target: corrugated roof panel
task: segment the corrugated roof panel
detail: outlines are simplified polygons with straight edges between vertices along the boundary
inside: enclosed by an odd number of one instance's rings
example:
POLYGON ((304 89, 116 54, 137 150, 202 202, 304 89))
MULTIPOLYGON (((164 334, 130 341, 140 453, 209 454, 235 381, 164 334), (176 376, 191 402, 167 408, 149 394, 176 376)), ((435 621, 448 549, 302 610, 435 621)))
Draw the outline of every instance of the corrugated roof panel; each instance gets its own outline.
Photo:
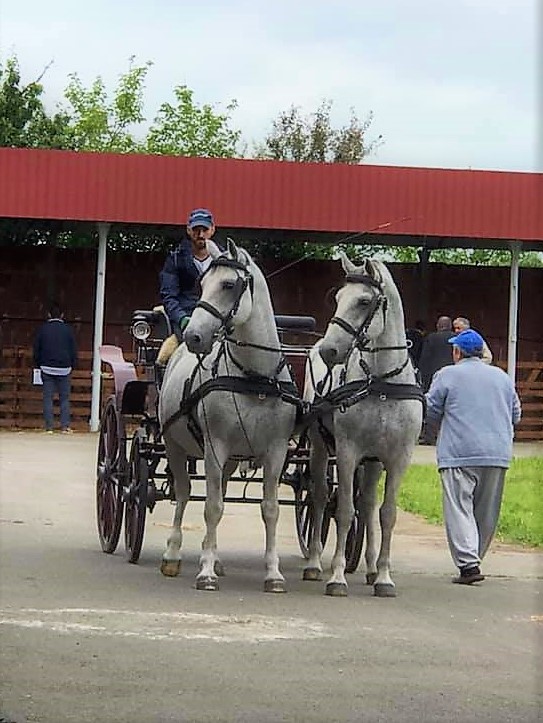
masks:
POLYGON ((354 233, 392 222, 383 233, 498 239, 543 240, 543 174, 397 167, 372 165, 310 164, 233 159, 210 159, 156 156, 107 154, 1 148, 0 153, 0 216, 152 224, 184 224, 187 209, 202 205, 212 207, 222 227, 267 228, 354 233))

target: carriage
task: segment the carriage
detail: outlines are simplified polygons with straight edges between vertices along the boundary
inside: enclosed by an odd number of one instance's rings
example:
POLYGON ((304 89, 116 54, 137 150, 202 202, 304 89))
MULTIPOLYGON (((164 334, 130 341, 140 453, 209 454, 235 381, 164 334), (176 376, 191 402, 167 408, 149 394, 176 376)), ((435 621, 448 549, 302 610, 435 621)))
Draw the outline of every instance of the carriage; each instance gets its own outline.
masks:
MULTIPOLYGON (((163 370, 157 359, 162 343, 172 334, 168 319, 162 308, 151 310, 137 310, 132 314, 131 331, 135 361, 127 362, 120 347, 108 345, 100 347, 101 361, 109 370, 104 374, 113 380, 114 389, 105 402, 101 418, 98 449, 96 494, 98 535, 104 553, 114 553, 119 543, 124 517, 124 538, 127 561, 135 564, 139 559, 143 543, 147 515, 152 513, 157 503, 164 501, 175 502, 175 494, 171 471, 168 465, 157 411, 158 397, 163 370)), ((306 433, 291 439, 280 480, 282 490, 278 504, 295 506, 296 533, 302 554, 307 560, 313 527, 313 500, 312 483, 309 471, 309 441, 306 433)), ((314 318, 306 316, 275 316, 282 349, 297 389, 303 391, 309 350, 317 337, 314 318)), ((231 479, 239 493, 225 495, 224 502, 248 504, 262 503, 258 488, 261 479, 249 462, 241 462, 231 479)), ((355 493, 355 515, 348 535, 346 553, 346 572, 355 572, 360 560, 364 537, 364 525, 359 517, 358 489, 355 493)), ((325 545, 336 504, 337 493, 335 458, 330 456, 327 475, 328 495, 320 540, 325 545)), ((191 481, 198 482, 204 479, 202 468, 195 458, 188 458, 188 470, 191 481)), ((203 501, 206 495, 191 492, 190 500, 203 501)))

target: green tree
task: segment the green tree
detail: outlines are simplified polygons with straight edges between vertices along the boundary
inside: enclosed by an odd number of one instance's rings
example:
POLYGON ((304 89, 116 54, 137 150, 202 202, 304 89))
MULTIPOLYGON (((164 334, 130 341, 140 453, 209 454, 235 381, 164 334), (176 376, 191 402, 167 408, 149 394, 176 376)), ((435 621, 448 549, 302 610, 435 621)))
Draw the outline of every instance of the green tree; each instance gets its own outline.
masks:
POLYGON ((299 107, 293 106, 289 110, 281 112, 272 123, 272 129, 262 144, 256 147, 256 158, 302 162, 335 162, 358 164, 382 142, 381 136, 371 142, 367 138, 367 133, 373 121, 373 115, 371 111, 364 120, 360 120, 352 108, 348 124, 340 128, 333 128, 331 117, 333 101, 324 99, 314 112, 304 116, 299 107))
POLYGON ((0 147, 56 148, 71 148, 71 142, 68 116, 62 111, 49 116, 44 108, 42 97, 44 89, 40 81, 47 68, 40 78, 25 85, 22 84, 18 60, 14 55, 6 61, 4 68, 0 64, 0 147))
MULTIPOLYGON (((428 249, 428 262, 456 265, 503 266, 509 266, 511 262, 511 255, 509 250, 449 248, 451 249, 428 249)), ((403 263, 417 263, 422 261, 422 248, 413 246, 391 246, 389 247, 382 247, 379 253, 392 260, 403 263)), ((520 252, 519 262, 522 267, 543 267, 543 253, 531 252, 520 252)))
POLYGON ((239 155, 237 148, 241 135, 241 131, 230 128, 231 115, 238 105, 234 99, 227 104, 225 113, 217 113, 210 104, 197 105, 194 100, 194 92, 185 85, 174 87, 175 105, 167 102, 162 104, 147 135, 144 146, 147 152, 157 154, 208 157, 233 157, 239 155))
POLYGON ((73 146, 76 150, 126 153, 143 151, 143 144, 135 137, 135 131, 145 120, 143 113, 143 96, 146 77, 152 63, 148 61, 141 65, 135 65, 133 56, 129 62, 129 69, 121 75, 110 100, 102 77, 98 76, 88 88, 84 87, 77 73, 71 74, 69 83, 65 91, 65 97, 72 107, 64 112, 68 114, 73 146))

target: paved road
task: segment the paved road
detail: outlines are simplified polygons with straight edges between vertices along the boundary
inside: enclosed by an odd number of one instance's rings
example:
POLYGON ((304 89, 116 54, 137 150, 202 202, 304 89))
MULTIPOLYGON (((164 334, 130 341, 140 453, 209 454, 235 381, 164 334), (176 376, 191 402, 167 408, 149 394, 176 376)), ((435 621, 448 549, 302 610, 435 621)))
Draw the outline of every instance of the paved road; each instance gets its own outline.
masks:
MULTIPOLYGON (((363 572, 352 575, 348 599, 325 598, 322 583, 303 583, 291 508, 282 507, 279 543, 290 593, 276 596, 262 593, 262 526, 257 505, 228 505, 219 538, 227 571, 219 593, 198 593, 193 587, 202 532, 202 505, 190 503, 185 526, 185 561, 180 578, 164 579, 157 570, 171 516, 171 506, 162 502, 148 521, 143 555, 138 566, 125 563, 121 549, 112 557, 100 553, 94 522, 95 437, 4 433, 0 434, 0 568, 1 719, 47 723, 158 723, 174 721, 388 721, 529 722, 542 719, 543 608, 542 604, 543 554, 495 544, 485 563, 486 582, 477 587, 467 588, 449 584, 453 571, 442 530, 400 513, 393 548, 393 568, 399 596, 392 600, 375 599, 363 582, 363 572)), ((433 449, 420 448, 416 459, 433 458, 433 449)))

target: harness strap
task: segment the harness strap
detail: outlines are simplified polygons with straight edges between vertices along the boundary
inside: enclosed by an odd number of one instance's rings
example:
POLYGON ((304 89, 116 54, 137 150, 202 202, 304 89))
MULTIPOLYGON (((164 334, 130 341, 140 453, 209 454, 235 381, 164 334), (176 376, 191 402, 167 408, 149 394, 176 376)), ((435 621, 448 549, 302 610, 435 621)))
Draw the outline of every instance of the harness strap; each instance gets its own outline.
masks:
POLYGON ((226 391, 244 394, 256 395, 262 398, 271 397, 277 397, 298 407, 305 405, 298 395, 296 387, 292 382, 275 381, 257 378, 247 378, 220 376, 208 380, 187 396, 183 395, 179 408, 164 424, 162 428, 163 433, 175 422, 182 417, 188 415, 192 422, 196 423, 195 417, 191 413, 199 401, 213 391, 226 391))
POLYGON ((418 385, 410 384, 401 384, 391 383, 379 380, 367 381, 356 380, 338 387, 314 402, 306 418, 309 423, 315 418, 331 412, 337 409, 343 411, 369 396, 378 396, 383 402, 388 399, 407 400, 418 400, 423 404, 424 412, 426 408, 426 402, 424 393, 418 385))

